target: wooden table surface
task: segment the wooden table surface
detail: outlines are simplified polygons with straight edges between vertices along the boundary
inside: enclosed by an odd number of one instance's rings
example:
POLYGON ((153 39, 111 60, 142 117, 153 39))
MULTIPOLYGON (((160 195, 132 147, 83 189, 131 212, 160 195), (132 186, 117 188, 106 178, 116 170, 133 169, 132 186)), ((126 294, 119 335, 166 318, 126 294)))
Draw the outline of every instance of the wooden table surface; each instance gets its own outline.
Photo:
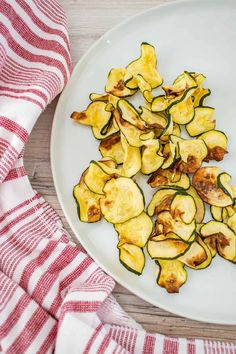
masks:
MULTIPOLYGON (((90 46, 105 32, 126 18, 148 8, 167 2, 162 0, 61 0, 68 17, 68 23, 71 46, 71 53, 74 65, 90 46)), ((236 340, 236 326, 231 326, 208 324, 186 319, 167 312, 145 302, 121 286, 117 284, 115 288, 114 295, 123 308, 148 331, 161 333, 176 336, 199 337, 220 340, 236 340)), ((58 100, 54 100, 41 116, 38 121, 32 133, 26 148, 25 159, 25 163, 33 188, 40 192, 59 214, 67 230, 72 233, 59 204, 55 191, 50 166, 50 155, 49 151, 50 143, 50 135, 54 111, 58 100)))

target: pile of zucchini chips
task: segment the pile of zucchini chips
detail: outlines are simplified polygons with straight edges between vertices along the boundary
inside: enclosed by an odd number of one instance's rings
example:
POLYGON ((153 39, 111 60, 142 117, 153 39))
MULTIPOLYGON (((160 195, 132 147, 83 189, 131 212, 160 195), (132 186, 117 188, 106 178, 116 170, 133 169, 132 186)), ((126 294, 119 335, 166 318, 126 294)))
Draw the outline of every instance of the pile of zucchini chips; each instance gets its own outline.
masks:
POLYGON ((88 168, 83 173, 78 184, 74 187, 73 194, 78 206, 78 213, 81 221, 90 223, 99 221, 103 217, 113 225, 118 234, 119 261, 130 271, 140 275, 145 265, 145 256, 143 250, 145 246, 149 255, 156 263, 158 267, 157 283, 171 293, 179 292, 180 287, 186 282, 187 276, 186 268, 203 269, 209 266, 216 253, 228 260, 236 263, 236 187, 230 185, 230 176, 215 166, 201 167, 203 161, 222 160, 227 152, 227 138, 223 132, 215 129, 214 108, 204 105, 204 99, 210 94, 210 90, 203 87, 204 75, 193 72, 184 72, 169 86, 162 86, 163 94, 153 98, 153 89, 163 85, 163 80, 158 71, 155 48, 147 43, 141 43, 141 56, 132 62, 125 68, 113 68, 109 73, 103 94, 90 93, 91 102, 83 112, 72 112, 71 118, 78 123, 91 126, 94 137, 100 140, 99 148, 102 158, 98 161, 91 161, 88 168), (147 183, 156 190, 146 210, 142 191, 133 178, 138 172, 149 176, 147 183), (144 103, 137 110, 128 99, 140 90, 144 103), (203 224, 205 203, 209 204, 213 220, 203 224), (186 139, 180 136, 183 125, 190 137, 186 139))

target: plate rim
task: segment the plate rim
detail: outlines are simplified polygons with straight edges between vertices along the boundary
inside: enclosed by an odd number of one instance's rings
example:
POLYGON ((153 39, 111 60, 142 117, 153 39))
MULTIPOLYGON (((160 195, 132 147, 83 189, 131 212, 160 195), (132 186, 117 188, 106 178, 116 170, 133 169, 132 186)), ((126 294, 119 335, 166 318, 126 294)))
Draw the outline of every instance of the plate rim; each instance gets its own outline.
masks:
MULTIPOLYGON (((68 213, 62 199, 62 196, 57 178, 56 168, 54 162, 54 155, 55 157, 54 148, 56 139, 55 135, 56 117, 60 109, 61 104, 69 89, 72 78, 76 75, 78 68, 87 58, 94 49, 111 34, 128 23, 136 19, 137 18, 149 13, 154 10, 157 11, 161 8, 166 7, 171 7, 180 4, 190 4, 197 1, 195 0, 171 0, 171 1, 153 6, 150 8, 140 11, 136 14, 129 16, 117 24, 107 31, 94 42, 85 52, 76 63, 66 85, 62 91, 59 97, 53 117, 50 138, 50 164, 55 190, 60 206, 71 229, 73 233, 72 237, 75 242, 79 242, 88 254, 102 270, 118 283, 133 294, 152 305, 160 308, 170 313, 192 320, 204 323, 208 323, 224 325, 236 325, 236 319, 233 321, 224 321, 219 318, 215 320, 206 319, 200 316, 190 315, 184 311, 171 310, 166 306, 162 304, 157 300, 153 301, 148 297, 138 291, 132 289, 132 287, 127 283, 117 276, 113 274, 99 261, 93 251, 87 249, 86 245, 84 244, 83 239, 75 229, 68 213)), ((214 0, 213 3, 224 3, 220 0, 214 0)), ((232 0, 227 0, 224 4, 228 2, 236 5, 232 0)), ((199 6, 204 1, 198 1, 199 6)))

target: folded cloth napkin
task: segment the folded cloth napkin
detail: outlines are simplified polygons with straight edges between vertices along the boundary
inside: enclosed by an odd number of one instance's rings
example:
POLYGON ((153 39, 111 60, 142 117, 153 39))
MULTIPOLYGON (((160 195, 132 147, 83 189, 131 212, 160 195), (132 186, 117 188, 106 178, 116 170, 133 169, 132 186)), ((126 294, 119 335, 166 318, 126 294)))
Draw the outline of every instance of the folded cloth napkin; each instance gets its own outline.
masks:
POLYGON ((186 353, 236 353, 236 344, 214 342, 179 338, 171 338, 157 334, 150 334, 146 332, 122 310, 111 294, 115 282, 100 269, 81 247, 70 241, 56 213, 40 195, 31 188, 22 160, 24 146, 35 121, 46 106, 63 88, 71 72, 71 64, 65 14, 57 0, 0 0, 0 7, 0 353, 7 353, 76 353, 161 353, 165 354, 186 353))

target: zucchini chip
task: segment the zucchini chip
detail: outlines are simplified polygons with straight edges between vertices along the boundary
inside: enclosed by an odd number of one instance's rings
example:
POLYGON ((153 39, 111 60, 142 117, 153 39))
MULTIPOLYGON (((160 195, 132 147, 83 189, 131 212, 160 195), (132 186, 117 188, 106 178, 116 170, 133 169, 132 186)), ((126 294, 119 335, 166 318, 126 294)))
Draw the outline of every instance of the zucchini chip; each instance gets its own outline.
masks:
POLYGON ((203 241, 207 246, 209 249, 211 253, 212 258, 214 258, 217 253, 216 245, 216 241, 214 236, 212 237, 208 237, 203 240, 203 241))
POLYGON ((196 107, 195 109, 195 113, 193 119, 186 125, 186 129, 189 135, 193 137, 197 136, 201 134, 210 130, 214 129, 216 124, 215 120, 211 120, 214 113, 215 109, 211 107, 196 107))
MULTIPOLYGON (((224 192, 218 184, 218 177, 220 174, 220 169, 217 167, 210 166, 212 167, 203 167, 197 170, 192 179, 192 183, 200 197, 208 204, 220 207, 224 207, 232 205, 232 198, 224 192)), ((223 181, 223 184, 227 185, 223 181)))
POLYGON ((147 246, 147 250, 149 254, 152 259, 175 259, 182 255, 189 249, 190 245, 179 238, 174 238, 163 235, 157 235, 159 236, 155 236, 148 241, 147 246))
POLYGON ((216 130, 211 130, 209 131, 204 133, 199 136, 198 139, 202 139, 205 143, 208 149, 208 154, 205 160, 207 161, 212 160, 220 161, 223 160, 224 156, 227 152, 227 140, 228 140, 226 136, 223 132, 216 130))
POLYGON ((165 160, 162 166, 162 169, 166 169, 170 168, 173 164, 175 160, 176 156, 176 147, 170 140, 169 143, 165 144, 163 150, 163 155, 165 158, 165 160))
POLYGON ((165 185, 167 186, 171 186, 180 188, 187 189, 190 187, 190 180, 187 174, 181 173, 175 169, 164 169, 160 168, 160 169, 153 173, 149 179, 148 180, 148 184, 153 188, 165 185), (178 180, 178 176, 180 175, 179 179, 178 180))
POLYGON ((122 148, 124 152, 124 156, 123 165, 121 169, 121 174, 126 177, 131 177, 135 175, 141 168, 142 163, 141 159, 141 155, 140 148, 129 145, 126 139, 122 133, 121 134, 121 140, 122 148))
POLYGON ((171 115, 173 122, 180 124, 186 124, 190 122, 193 119, 194 115, 194 108, 193 104, 192 97, 187 97, 189 98, 185 99, 177 104, 173 105, 170 109, 169 111, 171 115))
POLYGON ((148 215, 144 212, 141 213, 141 214, 123 223, 115 224, 114 226, 119 236, 119 246, 125 243, 132 244, 142 248, 146 244, 148 239, 151 234, 153 226, 152 221, 148 215))
POLYGON ((212 216, 214 220, 221 222, 223 221, 223 210, 224 208, 212 205, 210 207, 210 211, 212 216))
POLYGON ((126 73, 126 69, 122 68, 114 68, 112 69, 111 69, 108 75, 107 81, 105 89, 106 92, 115 96, 122 97, 130 96, 134 94, 137 90, 131 90, 125 86, 124 78, 126 73))
POLYGON ((91 102, 88 106, 87 109, 81 112, 73 112, 71 116, 72 119, 78 123, 91 126, 97 128, 101 131, 103 127, 107 125, 110 120, 112 116, 111 112, 107 112, 105 108, 106 108, 106 102, 100 101, 93 101, 95 102, 91 102))
POLYGON ((124 177, 120 177, 118 178, 109 180, 105 185, 104 190, 105 197, 101 198, 100 202, 102 213, 107 221, 113 224, 122 223, 126 221, 139 215, 144 209, 144 198, 142 192, 135 182, 132 179, 124 177))
POLYGON ((147 108, 140 106, 140 111, 141 111, 140 115, 141 119, 145 122, 148 128, 164 130, 166 126, 167 122, 164 114, 162 113, 156 114, 158 113, 154 113, 147 108))
POLYGON ((104 94, 90 93, 89 98, 92 102, 95 101, 102 101, 107 103, 108 101, 109 94, 108 96, 108 94, 104 94))
POLYGON ((209 266, 212 260, 212 255, 210 250, 208 247, 198 235, 197 240, 192 243, 190 247, 185 254, 179 257, 178 260, 185 264, 187 266, 194 269, 203 269, 209 266))
POLYGON ((236 213, 233 214, 228 218, 227 223, 231 230, 232 229, 236 234, 236 213))
POLYGON ((208 151, 205 143, 201 140, 182 140, 178 142, 178 149, 181 160, 177 165, 177 168, 181 171, 185 173, 194 173, 201 166, 202 162, 206 157, 208 153, 208 151))
POLYGON ((163 234, 168 234, 166 233, 172 232, 178 235, 183 241, 188 242, 190 238, 195 231, 196 227, 196 223, 194 219, 190 224, 186 224, 178 218, 174 219, 169 211, 164 211, 160 213, 159 213, 157 217, 157 228, 159 224, 161 224, 163 229, 163 234))
POLYGON ((152 89, 151 85, 145 80, 141 74, 138 74, 135 78, 137 83, 140 90, 143 95, 144 98, 149 105, 152 101, 153 100, 152 89))
POLYGON ((194 220, 196 213, 197 208, 194 200, 193 197, 185 193, 177 192, 174 196, 170 206, 170 212, 173 218, 176 219, 181 219, 184 223, 189 224, 194 220))
POLYGON ((196 223, 200 224, 203 220, 205 215, 205 207, 204 203, 198 194, 196 190, 193 186, 189 186, 191 187, 187 190, 187 193, 193 197, 196 205, 196 213, 195 217, 196 223))
POLYGON ((187 281, 187 273, 185 269, 184 268, 184 264, 178 260, 158 260, 157 263, 159 266, 159 270, 157 278, 157 284, 162 287, 166 289, 168 293, 179 293, 179 290, 182 285, 187 281))
POLYGON ((121 264, 128 270, 138 275, 142 273, 145 263, 145 257, 142 248, 139 247, 135 245, 127 243, 126 243, 120 246, 118 246, 119 252, 119 259, 121 264))
POLYGON ((100 207, 100 200, 101 196, 90 191, 84 182, 84 178, 87 172, 87 169, 82 175, 78 184, 74 187, 73 191, 73 195, 76 201, 79 219, 83 222, 92 223, 101 220, 102 216, 101 210, 100 207))
POLYGON ((201 234, 204 239, 210 237, 215 239, 217 251, 218 251, 219 255, 228 260, 234 262, 236 261, 236 236, 234 232, 229 228, 229 226, 221 222, 215 221, 209 221, 209 222, 202 226, 201 231, 200 229, 201 234))
POLYGON ((194 103, 194 107, 203 106, 204 101, 206 97, 210 95, 211 93, 210 89, 201 88, 197 88, 195 92, 193 94, 194 103))
POLYGON ((144 147, 142 153, 142 163, 141 172, 144 174, 149 174, 159 169, 162 165, 165 159, 165 157, 161 155, 160 148, 160 144, 158 140, 156 139, 150 139, 143 141, 143 143, 144 147))
POLYGON ((165 95, 162 95, 155 97, 152 102, 151 107, 152 112, 161 112, 165 111, 168 107, 170 102, 169 97, 168 99, 165 95))
POLYGON ((117 164, 119 164, 123 163, 124 159, 124 151, 122 146, 121 141, 120 133, 118 132, 102 140, 99 146, 99 150, 102 156, 105 157, 109 157, 115 160, 117 164))
POLYGON ((166 210, 170 210, 171 200, 172 202, 173 197, 177 191, 176 189, 168 188, 164 188, 159 190, 153 195, 152 199, 147 208, 147 212, 149 216, 153 216, 155 212, 156 215, 157 214, 162 211, 166 210))
POLYGON ((131 103, 124 99, 120 99, 117 104, 117 107, 120 112, 122 119, 133 125, 139 129, 142 130, 146 130, 147 128, 147 126, 144 121, 140 119, 139 113, 137 111, 131 103))
POLYGON ((130 89, 137 89, 138 85, 136 79, 135 79, 138 74, 142 75, 145 81, 151 85, 151 88, 155 88, 161 85, 163 81, 161 77, 156 68, 157 64, 157 60, 155 50, 153 46, 145 42, 141 43, 141 54, 139 58, 131 62, 126 68, 125 85, 130 89))
POLYGON ((162 133, 160 137, 161 142, 164 143, 168 142, 169 138, 169 134, 170 136, 173 132, 174 125, 171 115, 168 115, 167 118, 167 123, 165 128, 162 133))

